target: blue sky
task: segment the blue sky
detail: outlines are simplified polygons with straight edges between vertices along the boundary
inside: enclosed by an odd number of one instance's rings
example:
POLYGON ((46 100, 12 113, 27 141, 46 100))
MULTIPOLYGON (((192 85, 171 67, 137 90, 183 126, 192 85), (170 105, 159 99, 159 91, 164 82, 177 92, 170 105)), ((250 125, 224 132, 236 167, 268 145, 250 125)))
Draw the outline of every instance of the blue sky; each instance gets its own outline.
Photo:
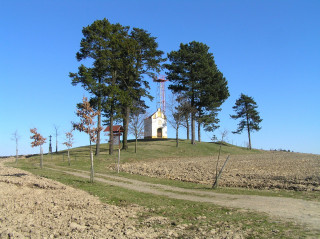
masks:
MULTIPOLYGON (((219 115, 220 127, 214 134, 220 137, 220 131, 229 130, 228 142, 243 146, 247 141, 247 134, 234 135, 230 132, 237 128, 237 121, 230 119, 229 115, 233 114, 232 107, 241 93, 252 96, 258 104, 258 109, 263 120, 261 131, 252 133, 252 147, 261 149, 288 149, 293 151, 320 154, 320 95, 320 0, 301 1, 287 0, 277 1, 225 1, 207 0, 164 1, 138 0, 134 1, 72 0, 65 1, 23 0, 0 1, 0 109, 0 155, 15 155, 15 142, 10 139, 16 130, 21 137, 19 141, 19 150, 20 154, 38 153, 39 149, 30 147, 30 128, 36 127, 43 136, 54 135, 54 125, 59 126, 59 149, 66 149, 61 143, 65 141, 64 133, 71 129, 71 121, 77 121, 75 113, 76 105, 84 95, 89 96, 80 86, 72 86, 68 73, 75 72, 80 64, 74 56, 79 49, 82 34, 81 29, 96 20, 106 18, 111 22, 145 29, 158 39, 159 48, 166 53, 179 48, 179 44, 198 40, 208 45, 215 58, 216 63, 228 81, 230 96, 222 106, 222 110, 219 115)), ((88 139, 84 133, 75 133, 75 146, 88 145, 88 139)), ((213 133, 202 132, 203 141, 209 141, 213 133)), ((169 137, 175 137, 175 130, 168 128, 169 137)), ((155 101, 150 106, 150 111, 156 111, 155 101)), ((156 95, 156 86, 152 83, 152 94, 156 95)), ((180 135, 185 138, 185 130, 181 130, 180 135)), ((44 151, 48 152, 48 142, 44 146, 44 151)), ((105 135, 102 142, 106 141, 105 135)))

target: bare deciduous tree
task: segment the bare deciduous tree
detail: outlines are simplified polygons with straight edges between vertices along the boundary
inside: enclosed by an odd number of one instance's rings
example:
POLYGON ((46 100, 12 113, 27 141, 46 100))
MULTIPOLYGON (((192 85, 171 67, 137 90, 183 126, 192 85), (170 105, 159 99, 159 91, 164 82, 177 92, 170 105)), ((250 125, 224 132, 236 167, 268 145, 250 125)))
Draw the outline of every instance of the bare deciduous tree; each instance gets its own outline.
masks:
POLYGON ((89 135, 90 147, 91 171, 90 176, 90 182, 92 183, 94 180, 94 172, 93 161, 92 142, 96 142, 97 138, 97 134, 102 130, 102 127, 92 127, 95 123, 93 119, 101 113, 99 111, 95 111, 90 105, 86 97, 83 97, 83 103, 77 105, 78 108, 76 113, 77 115, 80 119, 80 123, 76 123, 72 122, 73 128, 86 133, 89 135))
POLYGON ((18 142, 20 138, 19 134, 18 134, 17 130, 12 134, 12 138, 10 138, 16 142, 16 160, 15 162, 17 165, 18 161, 18 142))
POLYGON ((194 112, 195 112, 195 110, 191 105, 187 98, 182 96, 179 96, 178 101, 179 106, 179 110, 180 110, 182 114, 181 115, 181 126, 185 127, 187 131, 187 140, 191 139, 190 138, 190 125, 191 113, 194 112))
POLYGON ((56 154, 58 151, 58 141, 59 131, 59 127, 56 125, 54 125, 55 132, 56 142, 56 154))
POLYGON ((68 153, 68 164, 70 167, 70 151, 69 153, 71 146, 72 148, 73 143, 73 139, 74 141, 72 131, 69 132, 67 132, 65 133, 66 139, 66 140, 63 144, 67 146, 68 150, 67 149, 68 153))
POLYGON ((226 143, 227 141, 227 137, 229 133, 229 131, 225 129, 224 130, 220 132, 221 136, 221 141, 222 143, 226 143))
POLYGON ((229 159, 230 155, 228 155, 222 167, 218 173, 219 158, 220 160, 221 148, 222 144, 225 142, 225 138, 226 138, 229 132, 227 131, 229 130, 225 130, 221 132, 221 139, 219 148, 218 157, 216 165, 215 180, 214 184, 213 184, 212 188, 217 188, 218 186, 218 182, 221 175, 225 166, 229 159))
POLYGON ((40 146, 40 167, 42 170, 43 166, 43 152, 42 145, 46 142, 46 138, 45 138, 38 133, 36 128, 32 128, 34 129, 30 129, 30 131, 33 135, 30 138, 34 140, 34 141, 31 142, 31 146, 34 147, 40 146))
POLYGON ((176 147, 179 147, 179 129, 182 124, 183 119, 186 113, 185 109, 183 104, 181 104, 181 97, 180 97, 176 94, 172 94, 172 96, 167 108, 168 108, 168 111, 170 114, 168 118, 167 116, 167 120, 172 127, 176 130, 176 147))
POLYGON ((186 128, 187 132, 187 140, 191 139, 190 138, 190 114, 188 113, 184 115, 184 122, 183 126, 186 128))
POLYGON ((129 132, 133 134, 135 137, 135 153, 137 153, 137 143, 138 139, 144 136, 144 119, 146 118, 147 114, 148 113, 145 113, 140 110, 135 110, 137 111, 132 112, 130 116, 129 132))

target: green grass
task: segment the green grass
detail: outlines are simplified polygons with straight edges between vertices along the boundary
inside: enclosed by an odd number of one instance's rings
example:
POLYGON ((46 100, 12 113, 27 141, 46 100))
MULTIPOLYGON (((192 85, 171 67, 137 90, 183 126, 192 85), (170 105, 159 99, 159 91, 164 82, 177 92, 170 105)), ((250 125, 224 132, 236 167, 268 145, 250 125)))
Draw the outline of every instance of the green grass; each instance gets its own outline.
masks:
MULTIPOLYGON (((217 155, 220 145, 215 143, 199 142, 195 145, 191 145, 189 140, 180 140, 178 149, 175 145, 175 140, 139 140, 138 145, 138 152, 134 154, 134 141, 128 141, 129 149, 126 151, 121 150, 121 163, 143 161, 147 162, 157 159, 162 159, 194 157, 208 157, 217 155)), ((240 188, 219 187, 215 192, 251 195, 270 196, 287 197, 300 199, 320 201, 320 192, 280 190, 263 190, 240 188)), ((163 179, 131 174, 120 172, 120 176, 152 183, 174 186, 183 188, 194 189, 212 190, 210 185, 186 182, 175 180, 163 179)), ((114 155, 109 155, 108 150, 108 144, 101 144, 100 148, 101 152, 99 156, 94 156, 94 168, 96 173, 103 173, 107 172, 110 174, 119 175, 113 170, 109 168, 118 161, 118 150, 114 150, 114 155)), ((90 167, 89 146, 85 146, 71 149, 70 153, 72 161, 70 169, 77 169, 89 171, 90 167)), ((65 150, 51 155, 44 155, 44 164, 47 164, 68 167, 67 156, 67 151, 65 150)), ((224 144, 221 148, 221 153, 235 155, 241 154, 264 153, 264 151, 258 150, 248 150, 244 148, 228 144, 224 144)), ((33 156, 28 159, 29 163, 39 164, 40 156, 33 156)))
MULTIPOLYGON (((169 226, 173 228, 177 225, 187 224, 187 229, 191 234, 200 228, 204 228, 208 233, 211 229, 224 228, 226 231, 231 224, 233 229, 240 229, 246 232, 246 238, 302 238, 308 236, 313 236, 315 232, 310 232, 303 228, 287 222, 278 222, 270 220, 268 217, 261 213, 247 212, 243 210, 231 209, 207 203, 200 203, 188 201, 172 199, 166 197, 143 193, 109 185, 97 182, 93 183, 89 183, 86 179, 80 178, 64 173, 44 168, 44 170, 27 162, 20 162, 18 165, 19 168, 29 171, 37 175, 55 180, 78 189, 85 190, 91 194, 99 197, 101 201, 107 203, 123 207, 134 204, 142 206, 146 209, 138 215, 138 220, 142 221, 152 216, 161 216, 169 218, 170 221, 169 226)), ((168 227, 168 225, 163 226, 168 227)))
MULTIPOLYGON (((139 140, 137 153, 134 153, 134 141, 128 141, 129 148, 127 151, 121 150, 121 163, 143 161, 148 161, 158 159, 185 158, 217 156, 219 150, 220 144, 203 142, 199 142, 195 145, 191 145, 189 140, 180 140, 178 149, 175 145, 175 140, 139 140)), ((95 169, 104 171, 108 169, 110 165, 116 162, 118 158, 118 149, 115 149, 113 155, 109 155, 109 148, 108 144, 101 144, 99 156, 94 156, 95 160, 95 169)), ((87 170, 90 165, 89 146, 80 147, 71 149, 70 153, 72 161, 72 167, 87 170)), ((261 150, 249 150, 228 144, 224 144, 221 148, 221 154, 244 154, 261 153, 261 150)), ((67 165, 67 151, 64 150, 57 153, 44 155, 44 160, 61 166, 67 165)), ((39 159, 39 156, 33 156, 32 159, 39 159)), ((95 149, 95 145, 91 148, 95 149)))
MULTIPOLYGON (((195 145, 191 145, 190 141, 184 140, 180 140, 178 149, 175 145, 175 140, 139 140, 138 142, 137 153, 134 153, 134 141, 128 141, 129 149, 126 151, 121 150, 121 158, 122 162, 132 161, 147 160, 145 161, 161 158, 179 158, 192 157, 215 156, 218 154, 219 147, 220 147, 218 143, 199 142, 195 145)), ((260 153, 262 150, 248 150, 245 148, 235 146, 228 144, 224 144, 221 148, 221 154, 245 154, 260 153)), ((101 144, 100 149, 100 155, 96 157, 96 159, 117 160, 117 149, 115 149, 114 154, 110 156, 108 152, 108 144, 101 144)), ((71 149, 70 152, 73 158, 89 157, 89 146, 80 147, 71 149)), ((58 153, 61 160, 62 154, 66 154, 66 150, 58 153)), ((53 154, 53 158, 58 155, 53 154)), ((94 145, 92 149, 95 149, 94 145)))

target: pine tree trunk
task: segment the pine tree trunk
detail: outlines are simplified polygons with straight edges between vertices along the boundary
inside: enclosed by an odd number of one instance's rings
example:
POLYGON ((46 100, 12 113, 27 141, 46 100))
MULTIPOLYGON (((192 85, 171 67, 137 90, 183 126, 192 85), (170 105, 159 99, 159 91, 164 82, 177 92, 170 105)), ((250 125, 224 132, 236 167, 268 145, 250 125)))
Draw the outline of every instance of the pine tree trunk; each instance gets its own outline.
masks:
POLYGON ((191 144, 193 144, 194 146, 195 142, 195 117, 194 113, 192 113, 191 118, 191 144))
MULTIPOLYGON (((250 130, 249 119, 248 112, 247 114, 246 112, 246 119, 247 123, 246 121, 247 125, 248 134, 249 146, 249 150, 251 150, 251 145, 250 130)), ((246 103, 245 105, 246 109, 246 111, 247 113, 248 111, 248 107, 246 103)))
MULTIPOLYGON (((101 127, 101 117, 102 103, 102 99, 101 94, 102 96, 100 89, 99 90, 99 91, 97 95, 98 97, 98 112, 99 110, 97 125, 98 129, 102 128, 101 127)), ((98 131, 97 134, 96 145, 96 149, 95 154, 96 156, 100 154, 100 131, 98 131)), ((101 78, 99 78, 99 84, 103 83, 102 82, 101 78)))
POLYGON ((187 117, 186 120, 187 134, 187 139, 188 141, 190 139, 189 134, 190 136, 190 131, 189 127, 190 129, 189 122, 189 117, 187 117))
MULTIPOLYGON (((114 110, 115 104, 115 100, 112 96, 111 102, 110 115, 110 122, 109 128, 110 126, 109 143, 109 155, 112 155, 113 153, 113 148, 114 144, 113 137, 113 122, 114 110)), ((110 85, 114 86, 116 81, 117 72, 115 70, 112 74, 112 84, 110 85)))
POLYGON ((127 139, 128 135, 128 129, 130 118, 129 119, 130 115, 130 107, 126 106, 125 105, 125 109, 123 121, 123 126, 124 130, 123 135, 123 149, 126 150, 128 149, 127 139))
POLYGON ((137 153, 137 135, 135 138, 135 153, 137 153))
POLYGON ((198 122, 198 142, 201 142, 201 130, 200 132, 201 128, 201 124, 202 123, 198 122))
MULTIPOLYGON (((96 145, 96 149, 95 154, 96 156, 99 155, 100 151, 100 131, 98 131, 97 136, 96 145)), ((99 130, 101 127, 101 113, 98 115, 98 119, 97 126, 99 130)), ((99 103, 98 101, 98 111, 101 112, 101 98, 100 96, 98 99, 99 103)))
POLYGON ((193 145, 197 144, 195 142, 195 120, 196 116, 195 118, 194 101, 194 92, 192 92, 193 96, 192 94, 191 103, 191 110, 192 108, 191 115, 191 144, 193 145))
POLYGON ((176 127, 176 147, 179 147, 179 127, 176 127))
POLYGON ((94 181, 94 172, 93 157, 92 147, 91 144, 91 139, 90 141, 90 159, 91 163, 90 172, 90 182, 93 183, 94 181))
POLYGON ((250 133, 249 124, 248 126, 248 132, 249 146, 249 150, 251 150, 251 140, 250 133))

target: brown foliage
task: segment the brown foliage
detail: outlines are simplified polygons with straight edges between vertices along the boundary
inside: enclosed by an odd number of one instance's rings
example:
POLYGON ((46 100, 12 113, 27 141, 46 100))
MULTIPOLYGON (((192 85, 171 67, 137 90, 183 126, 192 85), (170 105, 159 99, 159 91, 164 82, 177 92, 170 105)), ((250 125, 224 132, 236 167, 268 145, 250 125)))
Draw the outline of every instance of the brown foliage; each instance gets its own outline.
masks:
POLYGON ((45 138, 38 133, 37 134, 37 129, 36 128, 30 129, 30 131, 33 135, 29 138, 35 140, 31 142, 31 146, 34 147, 40 146, 44 144, 46 142, 46 138, 45 138))
POLYGON ((76 113, 79 118, 80 116, 80 123, 76 123, 72 122, 73 128, 85 133, 89 134, 90 140, 92 142, 96 142, 97 137, 97 133, 103 129, 102 127, 94 127, 92 126, 96 123, 93 120, 97 115, 101 115, 99 111, 94 111, 87 99, 87 97, 83 97, 83 102, 78 108, 78 109, 76 113))
POLYGON ((65 145, 69 148, 71 148, 73 144, 73 138, 74 140, 73 136, 72 131, 71 132, 67 132, 65 133, 66 137, 66 142, 62 143, 65 145))

